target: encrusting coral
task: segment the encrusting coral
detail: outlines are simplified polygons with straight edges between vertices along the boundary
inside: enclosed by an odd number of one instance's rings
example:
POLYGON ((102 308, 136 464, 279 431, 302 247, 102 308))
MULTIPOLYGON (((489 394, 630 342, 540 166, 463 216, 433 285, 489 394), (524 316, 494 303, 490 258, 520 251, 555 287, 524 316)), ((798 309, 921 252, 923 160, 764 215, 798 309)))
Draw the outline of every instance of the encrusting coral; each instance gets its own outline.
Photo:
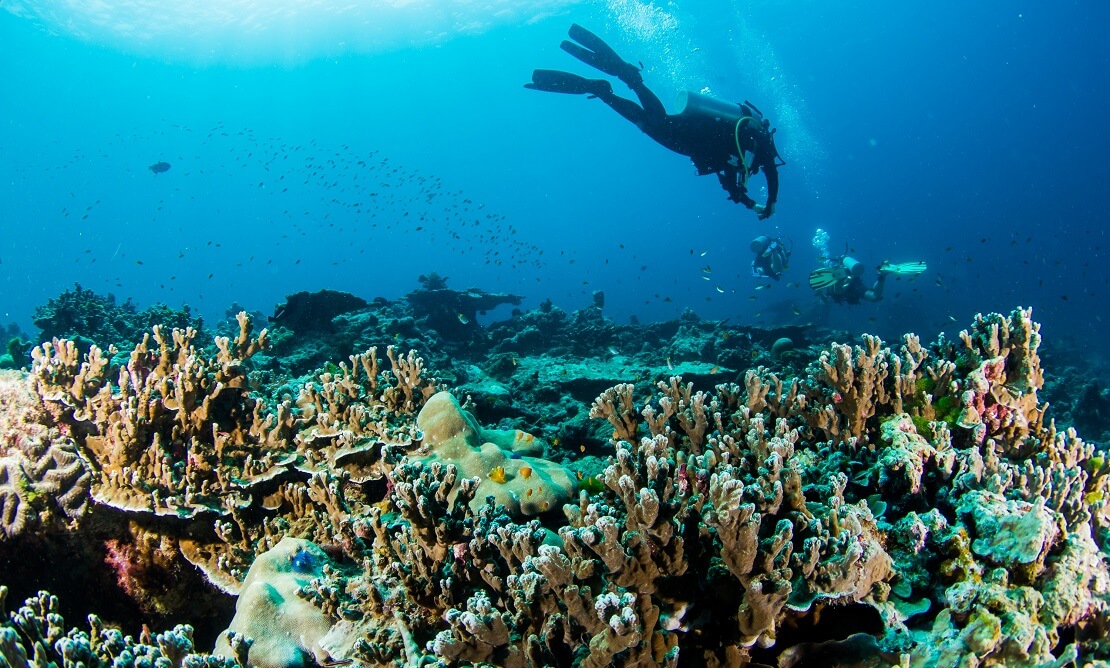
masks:
MULTIPOLYGON (((791 665, 1046 666, 1105 660, 1110 597, 1108 481, 1110 464, 1072 431, 1058 432, 1036 395, 1043 381, 1037 349, 1041 338, 1028 310, 982 316, 955 343, 943 339, 927 347, 908 334, 896 350, 869 336, 855 346, 831 344, 812 362, 804 378, 784 380, 762 366, 748 371, 742 384, 724 383, 704 392, 676 375, 647 391, 625 383, 601 393, 590 414, 610 424, 613 453, 596 482, 578 489, 562 467, 528 456, 537 445, 525 432, 484 429, 453 397, 423 378, 419 358, 389 355, 392 372, 379 372, 373 351, 314 379, 297 397, 272 406, 250 396, 243 362, 264 343, 241 317, 241 336, 211 359, 192 347, 189 332, 155 333, 157 350, 141 344, 113 386, 105 380, 106 359, 94 348, 80 364, 64 341, 36 352, 35 384, 94 472, 94 499, 103 504, 122 497, 124 510, 189 524, 192 536, 180 546, 230 591, 238 591, 248 563, 254 564, 223 654, 260 667, 316 663, 361 665, 484 664, 515 666, 791 665), (310 632, 294 638, 273 623, 284 608, 310 632), (839 632, 810 643, 805 630, 839 619, 839 632), (526 505, 532 484, 553 495, 538 505, 526 505)), ((37 639, 3 633, 0 648, 26 647, 37 639)))
POLYGON ((236 636, 253 638, 249 651, 250 665, 284 666, 288 668, 326 663, 329 658, 320 647, 320 641, 332 625, 326 613, 297 594, 300 590, 310 584, 313 579, 321 577, 329 559, 318 547, 310 542, 287 537, 257 559, 249 570, 237 602, 236 615, 230 626, 217 641, 215 653, 233 659, 238 649, 232 645, 236 636))
POLYGON ((543 459, 526 455, 543 451, 533 436, 519 431, 507 432, 482 429, 471 414, 461 408, 454 396, 447 392, 440 392, 429 399, 418 416, 417 425, 423 434, 423 449, 409 454, 412 461, 437 462, 456 466, 462 476, 479 478, 472 507, 477 511, 489 496, 498 504, 505 506, 512 515, 532 516, 560 507, 572 498, 577 490, 576 482, 568 469, 543 459))

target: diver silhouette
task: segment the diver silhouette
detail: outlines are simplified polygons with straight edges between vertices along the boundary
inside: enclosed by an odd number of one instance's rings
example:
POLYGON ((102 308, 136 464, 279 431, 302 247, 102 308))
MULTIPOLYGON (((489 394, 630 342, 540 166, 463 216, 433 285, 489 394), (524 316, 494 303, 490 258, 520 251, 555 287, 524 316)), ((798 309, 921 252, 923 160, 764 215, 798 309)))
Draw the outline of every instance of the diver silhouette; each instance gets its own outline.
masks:
POLYGON ((779 187, 778 168, 786 163, 779 156, 774 140, 775 130, 751 102, 733 104, 693 91, 681 91, 679 101, 682 110, 676 114, 668 114, 657 96, 644 84, 640 67, 626 62, 599 37, 577 24, 572 24, 568 34, 576 43, 564 40, 560 45, 563 50, 587 64, 624 82, 638 97, 640 103, 615 95, 608 80, 587 78, 563 71, 536 69, 526 87, 542 91, 584 95, 601 100, 664 147, 691 158, 699 175, 715 174, 731 200, 755 211, 762 220, 774 215, 779 187), (766 177, 768 196, 765 205, 757 204, 747 193, 747 178, 762 171, 766 177))

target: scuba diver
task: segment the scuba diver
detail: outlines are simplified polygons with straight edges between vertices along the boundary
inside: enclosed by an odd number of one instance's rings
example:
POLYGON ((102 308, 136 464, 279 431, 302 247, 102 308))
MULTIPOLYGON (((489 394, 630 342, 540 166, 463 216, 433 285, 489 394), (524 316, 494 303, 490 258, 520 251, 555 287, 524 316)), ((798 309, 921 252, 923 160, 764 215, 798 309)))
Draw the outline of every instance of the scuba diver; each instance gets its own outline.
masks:
POLYGON ((583 94, 601 100, 664 147, 691 158, 699 175, 716 174, 729 199, 756 212, 762 221, 774 214, 779 188, 778 167, 785 165, 778 153, 770 123, 752 103, 732 104, 697 92, 685 91, 680 92, 680 113, 668 114, 657 96, 645 86, 641 73, 642 67, 627 63, 601 39, 578 24, 572 24, 568 34, 578 44, 564 40, 560 46, 564 51, 608 75, 617 77, 635 93, 640 103, 615 95, 609 82, 602 79, 590 79, 567 72, 537 69, 526 87, 537 90, 570 94, 583 94), (758 204, 747 193, 747 179, 762 170, 766 179, 768 195, 766 204, 758 204))
POLYGON ((753 278, 769 277, 777 281, 788 267, 788 263, 792 248, 787 247, 782 239, 778 238, 773 239, 765 235, 761 235, 752 241, 750 245, 751 250, 755 255, 751 265, 753 278))
POLYGON ((885 262, 877 269, 878 277, 870 289, 866 287, 863 280, 864 267, 862 263, 850 256, 844 255, 839 258, 829 261, 830 266, 820 268, 811 273, 809 279, 810 286, 823 298, 827 298, 836 303, 858 304, 862 301, 877 302, 882 300, 885 281, 888 275, 914 276, 927 270, 925 261, 898 263, 885 262))

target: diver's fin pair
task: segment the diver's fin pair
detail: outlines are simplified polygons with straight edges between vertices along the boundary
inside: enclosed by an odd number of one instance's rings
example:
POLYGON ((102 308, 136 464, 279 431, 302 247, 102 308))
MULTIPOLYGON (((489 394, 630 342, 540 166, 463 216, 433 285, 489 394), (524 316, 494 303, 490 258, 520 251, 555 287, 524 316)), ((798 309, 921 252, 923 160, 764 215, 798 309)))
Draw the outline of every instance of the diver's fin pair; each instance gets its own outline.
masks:
POLYGON ((809 277, 809 285, 814 290, 822 290, 833 286, 841 282, 847 277, 848 273, 844 267, 824 267, 813 271, 809 277))
POLYGON ((566 52, 585 63, 605 73, 618 78, 630 87, 641 84, 643 80, 640 72, 642 68, 625 61, 607 44, 596 35, 577 24, 573 24, 569 30, 569 37, 580 44, 565 40, 561 42, 560 47, 566 52))
POLYGON ((533 71, 532 82, 523 85, 527 88, 549 92, 555 92, 569 94, 583 94, 598 97, 613 93, 611 85, 607 80, 590 79, 562 71, 537 69, 533 71))
POLYGON ((895 263, 885 262, 880 266, 878 271, 881 273, 903 276, 914 276, 922 273, 926 271, 927 265, 925 261, 910 261, 912 262, 895 263))

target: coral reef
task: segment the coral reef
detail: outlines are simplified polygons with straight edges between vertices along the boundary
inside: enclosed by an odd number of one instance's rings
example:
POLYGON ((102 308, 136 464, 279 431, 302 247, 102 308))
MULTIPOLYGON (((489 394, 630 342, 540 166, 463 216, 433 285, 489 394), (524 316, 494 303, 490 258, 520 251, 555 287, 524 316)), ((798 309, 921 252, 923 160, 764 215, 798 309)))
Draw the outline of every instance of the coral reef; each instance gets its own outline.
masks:
POLYGON ((275 326, 284 327, 299 335, 305 335, 313 332, 326 334, 333 331, 333 320, 339 315, 362 309, 368 306, 366 301, 351 294, 332 290, 322 290, 312 293, 303 291, 286 296, 286 302, 278 306, 270 320, 275 326))
POLYGON ((68 290, 35 309, 32 323, 41 330, 36 340, 71 339, 79 342, 83 350, 96 341, 113 343, 125 348, 133 346, 155 324, 168 328, 201 328, 201 319, 193 317, 187 305, 178 310, 170 308, 164 304, 157 304, 141 310, 129 299, 118 305, 113 295, 100 295, 75 283, 73 291, 68 290))
MULTIPOLYGON (((569 316, 549 304, 490 328, 508 334, 490 350, 501 365, 466 377, 505 387, 497 413, 509 417, 523 385, 550 399, 547 430, 487 428, 426 372, 423 358, 386 349, 387 370, 374 349, 265 393, 252 357, 266 355, 267 332, 254 336, 249 316, 239 315, 239 333, 202 350, 193 330, 155 328, 118 368, 95 346, 82 356, 72 341, 57 340, 36 349, 31 384, 48 413, 32 418, 65 436, 89 473, 89 498, 143 527, 134 543, 114 546, 119 569, 151 552, 189 559, 220 588, 240 595, 236 617, 217 649, 223 660, 260 666, 478 664, 510 666, 799 665, 1014 666, 1095 665, 1110 658, 1105 632, 1110 624, 1110 462, 1071 429, 1057 429, 1041 399, 1040 331, 1027 310, 981 316, 955 340, 924 345, 912 334, 892 348, 876 338, 814 346, 806 331, 746 332, 689 317, 623 338, 596 305, 569 316), (577 381, 551 372, 584 341, 625 381, 597 389, 608 371, 577 381), (587 418, 604 438, 593 458, 577 461, 549 435, 587 418), (772 355, 773 342, 788 335, 795 348, 772 355), (589 407, 577 409, 575 395, 594 389, 589 407), (565 325, 584 338, 563 341, 565 325)), ((48 633, 19 630, 0 632, 0 655, 19 657, 55 650, 63 633, 59 619, 48 633)), ((41 595, 26 616, 47 618, 52 601, 41 595)), ((99 620, 81 650, 96 656, 99 620)), ((139 639, 140 655, 153 659, 156 645, 139 639)), ((367 317, 358 311, 336 316, 335 323, 367 317)))

